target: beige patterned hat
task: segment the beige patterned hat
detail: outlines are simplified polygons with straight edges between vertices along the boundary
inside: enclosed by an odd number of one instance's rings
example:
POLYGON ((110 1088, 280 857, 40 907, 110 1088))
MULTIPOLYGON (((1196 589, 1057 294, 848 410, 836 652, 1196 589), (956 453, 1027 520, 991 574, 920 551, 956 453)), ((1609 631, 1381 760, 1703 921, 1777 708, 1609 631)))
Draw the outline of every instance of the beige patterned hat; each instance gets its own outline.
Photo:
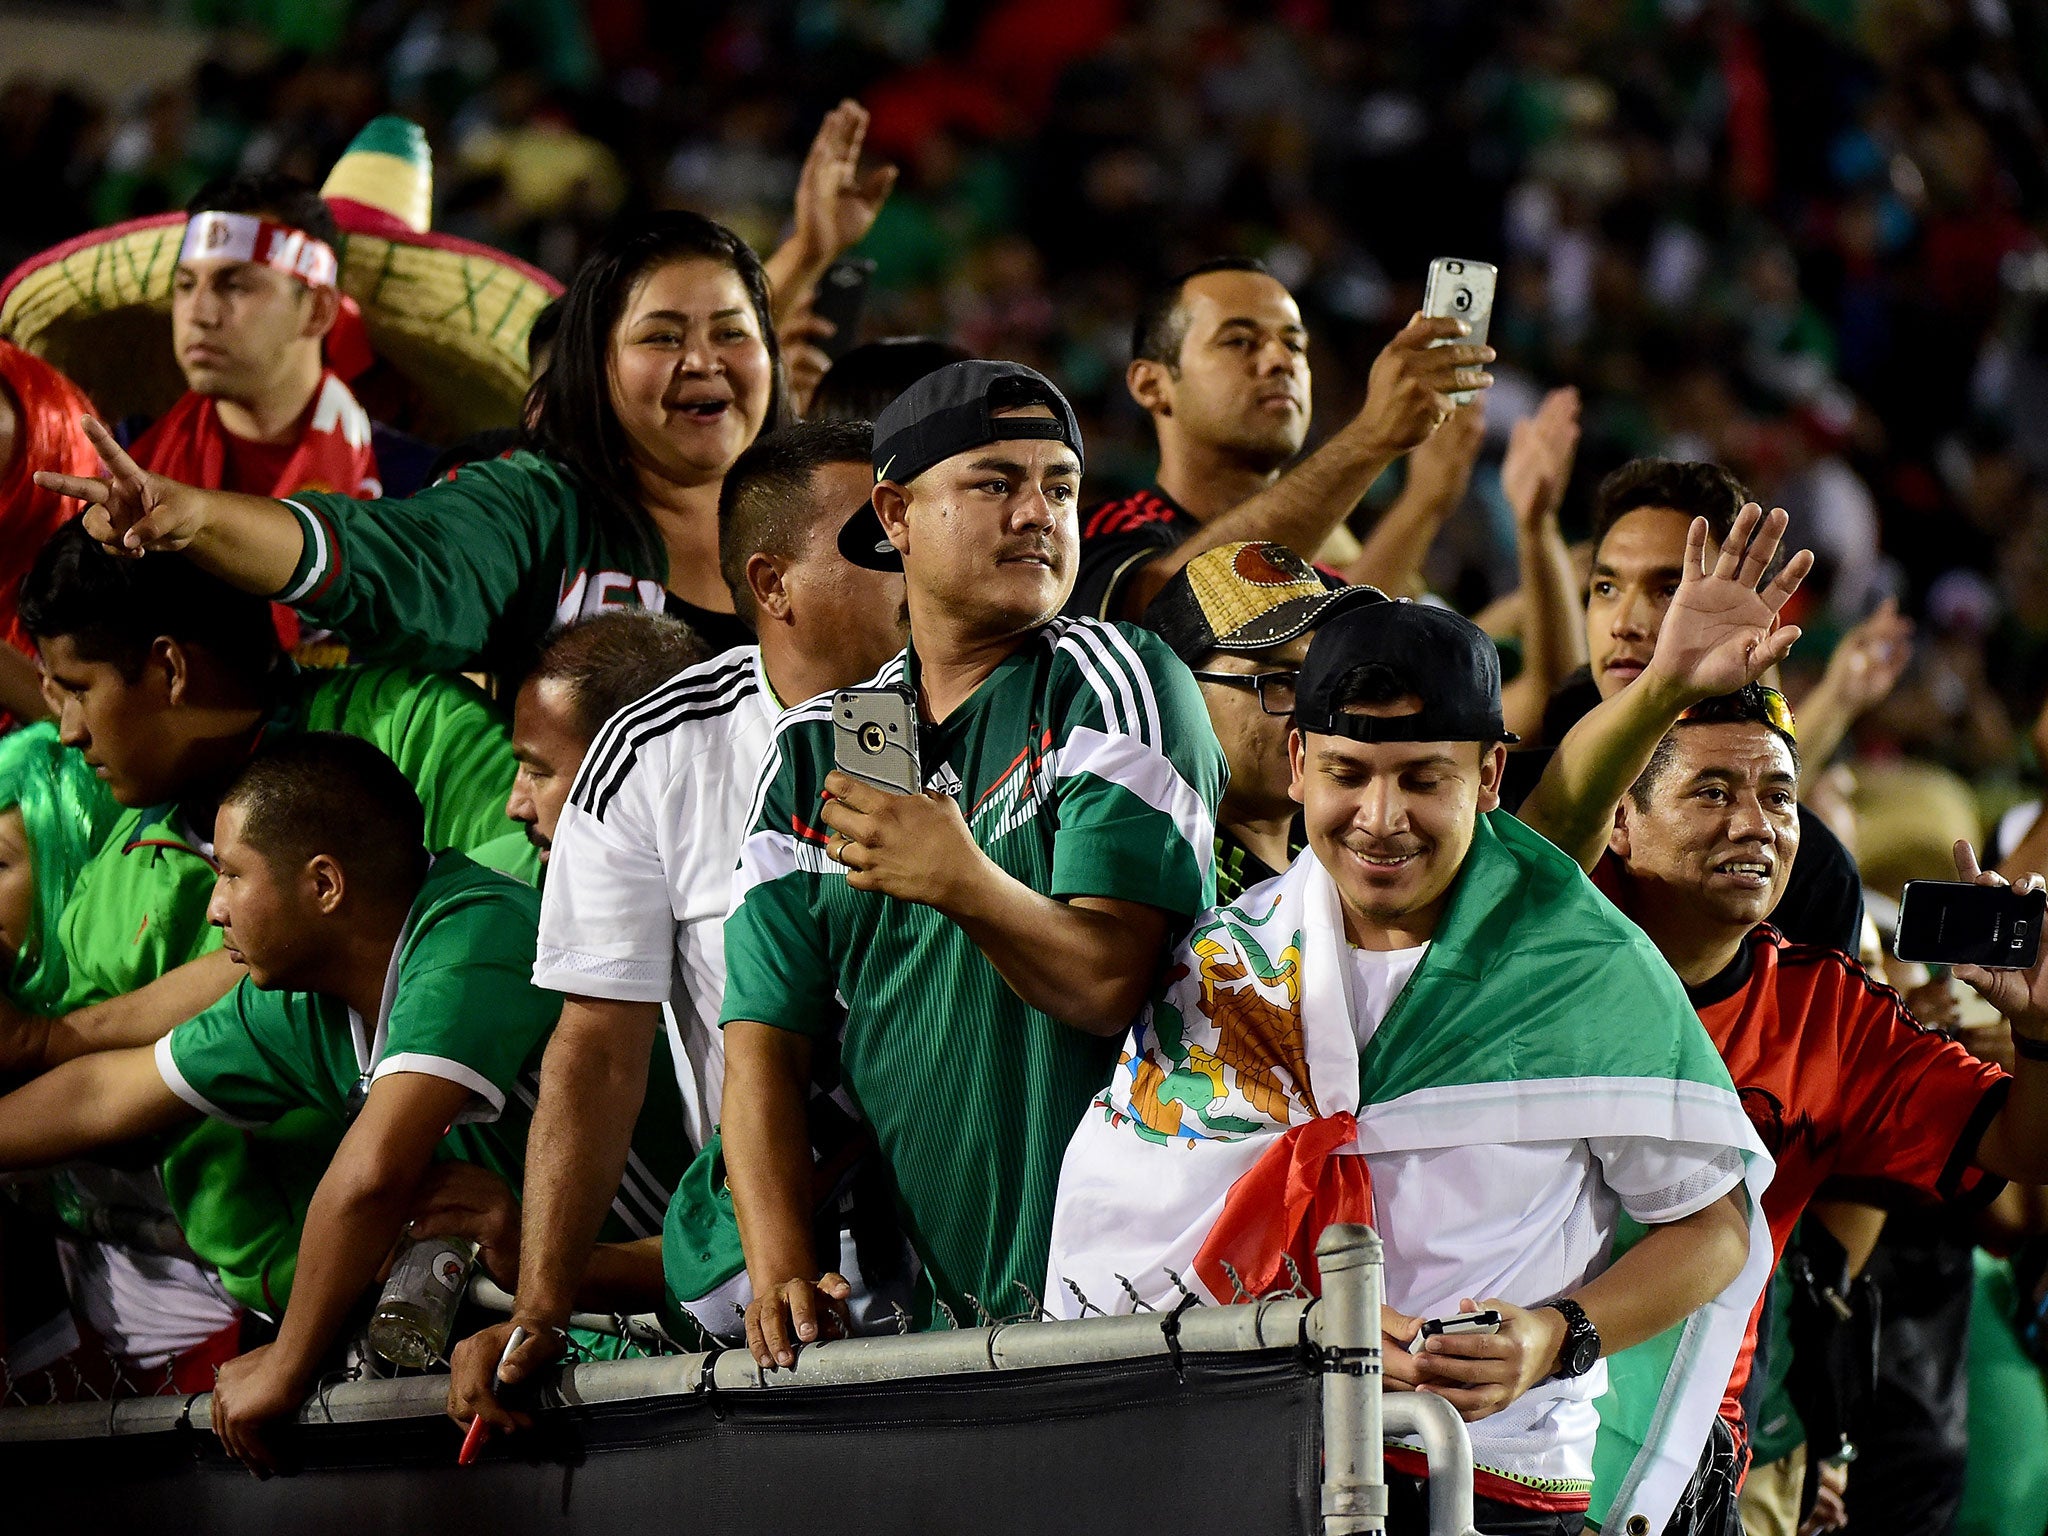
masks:
POLYGON ((1139 621, 1160 635, 1183 661, 1193 666, 1215 651, 1253 652, 1286 643, 1352 606, 1387 601, 1384 594, 1369 585, 1346 586, 1326 578, 1294 550, 1268 541, 1226 544, 1197 555, 1170 578, 1139 621))
MULTIPOLYGON (((338 161, 322 190, 340 229, 340 289, 357 307, 377 364, 356 389, 373 414, 430 440, 443 441, 484 428, 517 425, 528 381, 526 337, 535 314, 563 290, 551 276, 501 251, 430 231, 432 162, 422 129, 403 118, 385 115, 368 124, 338 161)), ((171 347, 169 300, 187 215, 170 213, 133 220, 78 237, 27 260, 0 284, 0 335, 50 362, 79 383, 113 420, 133 414, 161 415, 186 388, 171 347)))

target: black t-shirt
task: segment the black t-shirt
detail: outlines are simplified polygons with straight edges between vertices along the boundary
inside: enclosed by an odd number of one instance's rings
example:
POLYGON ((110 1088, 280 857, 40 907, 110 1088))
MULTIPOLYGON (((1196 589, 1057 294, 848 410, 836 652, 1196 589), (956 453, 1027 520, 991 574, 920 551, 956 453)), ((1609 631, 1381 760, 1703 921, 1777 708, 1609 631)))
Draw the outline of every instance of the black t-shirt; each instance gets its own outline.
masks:
POLYGON ((666 595, 665 614, 688 624, 705 643, 710 655, 717 655, 735 647, 755 644, 756 635, 737 614, 704 609, 670 593, 666 595))
MULTIPOLYGON (((1864 909, 1860 877, 1854 858, 1818 815, 1801 806, 1800 846, 1784 891, 1769 921, 1790 941, 1856 954, 1860 947, 1864 909)), ((1601 700, 1587 670, 1581 669, 1566 680, 1545 708, 1543 738, 1549 745, 1510 751, 1502 788, 1502 804, 1516 812, 1537 785, 1563 735, 1601 700)))
POLYGON ((1155 487, 1099 505, 1082 518, 1079 563, 1076 584, 1063 611, 1070 617, 1119 619, 1123 594, 1130 576, 1152 559, 1176 547, 1201 526, 1199 521, 1155 487))

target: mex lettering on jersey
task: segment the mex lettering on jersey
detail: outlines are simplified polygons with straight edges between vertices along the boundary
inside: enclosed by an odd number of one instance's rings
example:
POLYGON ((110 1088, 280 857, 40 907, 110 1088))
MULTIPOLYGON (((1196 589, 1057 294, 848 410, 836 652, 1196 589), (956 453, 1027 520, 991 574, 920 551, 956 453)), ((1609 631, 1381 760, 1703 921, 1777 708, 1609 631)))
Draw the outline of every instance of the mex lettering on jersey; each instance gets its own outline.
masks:
POLYGON ((622 609, 639 609, 658 614, 665 611, 668 593, 661 582, 650 578, 637 578, 624 571, 578 569, 572 578, 565 572, 555 612, 555 625, 561 627, 600 613, 622 609))

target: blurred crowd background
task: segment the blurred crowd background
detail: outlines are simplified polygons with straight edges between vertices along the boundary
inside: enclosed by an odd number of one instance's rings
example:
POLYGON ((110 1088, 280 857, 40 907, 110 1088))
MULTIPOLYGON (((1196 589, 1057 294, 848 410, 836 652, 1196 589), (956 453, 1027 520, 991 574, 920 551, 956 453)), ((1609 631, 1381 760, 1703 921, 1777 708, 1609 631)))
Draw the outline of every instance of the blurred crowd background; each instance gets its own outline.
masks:
MULTIPOLYGON (((1565 519, 1573 533, 1601 473, 1635 454, 1711 457, 1730 465, 1822 555, 1794 671, 1813 676, 1841 631, 1890 594, 1919 622, 1914 665, 1852 743, 1866 764, 1910 758, 1954 771, 1988 819, 2021 795, 2048 659, 2048 10, 2013 0, 1003 0, 589 0, 143 0, 59 11, 205 29, 191 70, 115 92, 22 69, 0 85, 0 269, 85 228, 175 207, 222 170, 282 167, 315 182, 372 115, 395 110, 425 124, 436 152, 436 227, 508 248, 565 278, 612 214, 633 204, 695 207, 771 247, 819 115, 846 94, 873 109, 870 152, 900 164, 904 178, 862 251, 879 264, 867 333, 931 332, 1048 370, 1085 411, 1092 499, 1148 479, 1151 435, 1121 385, 1131 315, 1144 282, 1220 251, 1259 255, 1298 293, 1313 328, 1319 433, 1355 409, 1372 355, 1416 306, 1430 257, 1464 255, 1502 266, 1494 436, 1551 384, 1581 387, 1587 432, 1565 519)), ((1433 556, 1433 585, 1471 612, 1514 583, 1513 524, 1497 485, 1498 442, 1433 556)))

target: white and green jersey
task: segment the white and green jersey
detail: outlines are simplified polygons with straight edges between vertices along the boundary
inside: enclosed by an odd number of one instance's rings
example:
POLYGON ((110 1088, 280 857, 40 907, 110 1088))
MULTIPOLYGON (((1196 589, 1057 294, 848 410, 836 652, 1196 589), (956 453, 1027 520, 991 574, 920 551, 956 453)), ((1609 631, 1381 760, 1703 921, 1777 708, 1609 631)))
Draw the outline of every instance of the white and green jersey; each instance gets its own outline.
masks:
MULTIPOLYGON (((1022 1310, 1043 1276, 1059 1163, 1069 1135, 1116 1061, 1116 1043, 1066 1026, 1023 1004, 960 927, 931 908, 851 888, 826 852, 820 810, 835 751, 829 696, 785 712, 765 765, 734 885, 735 908, 725 931, 727 977, 721 1021, 748 1020, 824 1037, 845 1017, 842 1057, 846 1085, 871 1123, 896 1180, 909 1230, 939 1298, 971 1316, 970 1294, 996 1313, 1022 1310)), ((1214 813, 1227 773, 1193 677, 1156 636, 1126 624, 1056 619, 1005 661, 946 719, 919 732, 926 786, 955 794, 977 844, 1009 875, 1052 898, 1099 897, 1141 902, 1186 919, 1203 909, 1213 888, 1214 813)), ((916 657, 907 650, 873 679, 876 686, 916 686, 916 657)))
MULTIPOLYGON (((539 915, 539 892, 453 852, 440 854, 419 891, 392 957, 379 1018, 365 1019, 333 995, 260 989, 246 978, 228 996, 157 1042, 156 1063, 167 1086, 195 1110, 237 1126, 266 1125, 294 1109, 310 1107, 345 1126, 373 1082, 395 1073, 419 1073, 459 1083, 472 1093, 443 1144, 447 1153, 490 1169, 519 1191, 542 1054, 560 1010, 560 999, 530 982, 539 915)), ((604 1235, 610 1241, 658 1234, 670 1194, 691 1154, 670 1095, 653 1095, 635 1130, 632 1155, 604 1235)))

